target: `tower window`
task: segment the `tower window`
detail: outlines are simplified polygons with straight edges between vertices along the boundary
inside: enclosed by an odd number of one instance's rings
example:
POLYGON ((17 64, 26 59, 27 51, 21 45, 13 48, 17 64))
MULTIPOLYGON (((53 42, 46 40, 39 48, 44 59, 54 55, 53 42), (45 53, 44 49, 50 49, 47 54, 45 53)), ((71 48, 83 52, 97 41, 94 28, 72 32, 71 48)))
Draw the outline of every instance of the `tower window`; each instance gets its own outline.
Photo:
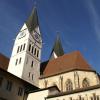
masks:
POLYGON ((21 63, 21 59, 23 58, 20 57, 19 61, 19 65, 21 63))
POLYGON ((23 50, 25 50, 26 43, 25 45, 24 43, 23 50))
POLYGON ((28 62, 28 58, 27 56, 26 63, 27 65, 28 62))
POLYGON ((31 44, 29 44, 29 52, 31 49, 31 44))
POLYGON ((33 73, 32 75, 32 81, 33 79, 33 73))
POLYGON ((33 54, 34 48, 32 45, 32 49, 31 53, 33 54))
POLYGON ((34 62, 32 60, 31 67, 33 67, 34 62))
POLYGON ((12 87, 12 82, 8 80, 7 83, 7 87, 5 88, 9 91, 11 91, 12 87))
POLYGON ((20 46, 18 46, 17 53, 19 52, 20 46))
POLYGON ((18 59, 16 59, 15 65, 17 65, 18 61, 18 59))
POLYGON ((36 55, 36 49, 35 47, 34 55, 36 55))
POLYGON ((39 50, 37 50, 37 57, 39 57, 39 50))
POLYGON ((23 88, 19 87, 18 94, 18 96, 22 96, 23 92, 23 88))
POLYGON ((22 46, 21 44, 20 53, 22 50, 22 46))
POLYGON ((29 73, 29 78, 30 76, 30 71, 29 73))

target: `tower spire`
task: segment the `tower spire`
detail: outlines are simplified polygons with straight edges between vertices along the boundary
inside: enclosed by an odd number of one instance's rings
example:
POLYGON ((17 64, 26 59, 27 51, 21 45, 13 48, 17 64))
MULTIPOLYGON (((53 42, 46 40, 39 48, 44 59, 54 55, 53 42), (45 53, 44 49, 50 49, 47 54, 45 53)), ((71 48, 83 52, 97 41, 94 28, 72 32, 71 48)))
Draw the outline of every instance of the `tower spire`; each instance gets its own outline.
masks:
POLYGON ((52 51, 50 55, 50 59, 54 59, 58 57, 63 55, 64 54, 64 50, 63 50, 60 38, 59 33, 57 33, 56 41, 55 41, 52 51))
POLYGON ((26 24, 30 33, 38 27, 39 27, 38 16, 37 15, 37 11, 36 7, 34 7, 31 14, 28 19, 27 18, 26 24))

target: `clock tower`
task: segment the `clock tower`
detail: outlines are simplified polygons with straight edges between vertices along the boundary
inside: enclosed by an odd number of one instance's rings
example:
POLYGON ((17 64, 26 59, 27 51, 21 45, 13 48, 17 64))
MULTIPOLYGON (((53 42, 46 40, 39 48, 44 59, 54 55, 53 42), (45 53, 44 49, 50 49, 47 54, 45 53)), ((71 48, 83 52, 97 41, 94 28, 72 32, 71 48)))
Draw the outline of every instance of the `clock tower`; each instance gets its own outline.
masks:
POLYGON ((38 86, 39 82, 37 81, 39 81, 40 73, 40 67, 41 53, 42 43, 41 34, 39 29, 39 25, 38 21, 37 12, 36 8, 33 8, 32 12, 28 19, 24 24, 16 38, 13 49, 9 64, 8 71, 9 72, 22 79, 36 86, 38 86))

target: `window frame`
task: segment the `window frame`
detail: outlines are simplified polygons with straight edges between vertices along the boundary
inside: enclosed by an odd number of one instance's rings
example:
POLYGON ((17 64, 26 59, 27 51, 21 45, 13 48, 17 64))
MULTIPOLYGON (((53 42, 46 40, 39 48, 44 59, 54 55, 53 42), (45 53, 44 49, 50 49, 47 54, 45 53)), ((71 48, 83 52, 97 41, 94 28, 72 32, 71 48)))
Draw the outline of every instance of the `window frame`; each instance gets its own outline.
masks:
POLYGON ((66 91, 72 91, 73 89, 73 84, 71 80, 72 79, 67 79, 66 84, 66 91))
POLYGON ((12 81, 8 80, 7 81, 6 90, 11 91, 12 89, 12 85, 13 85, 12 81))
POLYGON ((82 87, 85 88, 90 86, 90 83, 88 78, 84 78, 82 82, 82 87))
POLYGON ((18 96, 22 96, 23 95, 23 91, 24 91, 22 87, 19 87, 18 92, 18 96))

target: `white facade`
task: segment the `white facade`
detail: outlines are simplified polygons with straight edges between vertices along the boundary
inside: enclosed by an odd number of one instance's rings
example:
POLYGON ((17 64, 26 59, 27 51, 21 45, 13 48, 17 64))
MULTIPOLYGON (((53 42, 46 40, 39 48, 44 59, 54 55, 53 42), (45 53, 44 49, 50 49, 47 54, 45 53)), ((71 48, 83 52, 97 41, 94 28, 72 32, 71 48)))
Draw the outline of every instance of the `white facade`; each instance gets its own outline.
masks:
POLYGON ((53 86, 54 87, 50 87, 48 88, 42 89, 35 91, 32 92, 34 93, 30 93, 27 98, 27 100, 45 100, 45 98, 52 94, 56 94, 60 92, 59 91, 57 87, 53 86))
POLYGON ((12 53, 8 69, 8 73, 9 72, 31 83, 32 84, 36 85, 37 87, 39 82, 38 81, 38 80, 40 76, 40 64, 41 52, 42 42, 40 33, 39 28, 36 28, 37 31, 38 29, 38 33, 35 33, 33 30, 32 33, 30 33, 27 26, 26 25, 25 23, 24 25, 19 33, 16 38, 12 53), (37 34, 39 37, 40 41, 36 40, 35 35, 37 34))
POLYGON ((50 91, 46 90, 45 91, 41 91, 33 93, 30 93, 28 96, 27 100, 45 100, 45 99, 48 95, 49 93, 48 92, 50 91))

